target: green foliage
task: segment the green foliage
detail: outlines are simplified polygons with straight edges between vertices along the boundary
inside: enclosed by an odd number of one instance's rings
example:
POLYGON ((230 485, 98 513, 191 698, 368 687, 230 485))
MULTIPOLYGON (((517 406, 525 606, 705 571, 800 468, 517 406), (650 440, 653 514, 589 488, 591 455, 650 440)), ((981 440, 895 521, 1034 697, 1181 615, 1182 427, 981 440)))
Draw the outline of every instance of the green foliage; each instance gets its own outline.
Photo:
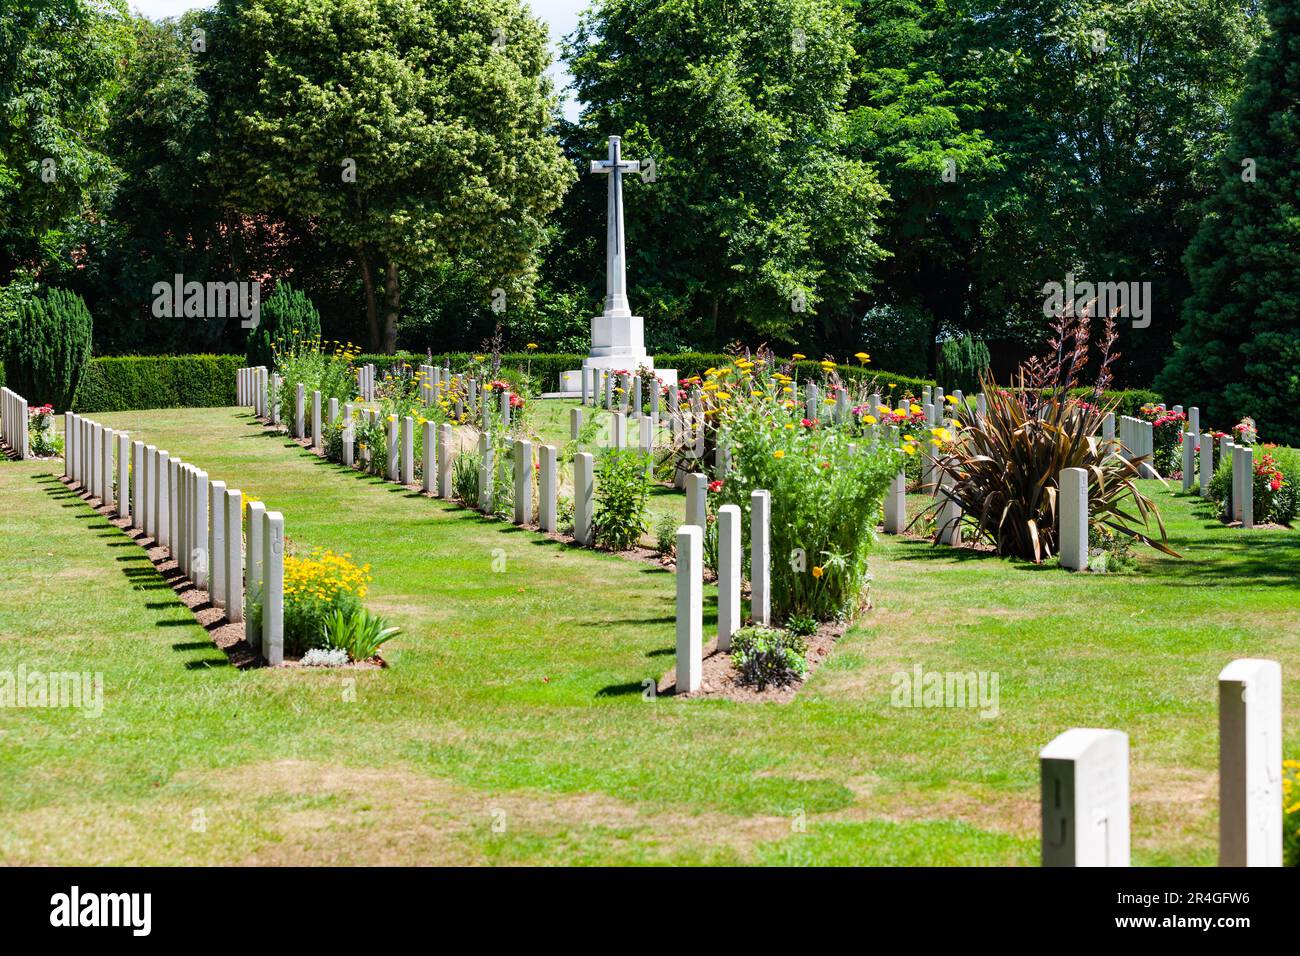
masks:
MULTIPOLYGON (((1253 483, 1253 516, 1256 523, 1275 523, 1291 526, 1300 512, 1300 452, 1292 448, 1269 446, 1257 446, 1254 451, 1255 471, 1253 483), (1273 484, 1280 475, 1280 487, 1274 489, 1273 484)), ((1231 496, 1233 479, 1231 456, 1222 456, 1218 462, 1210 481, 1208 497, 1218 514, 1223 514, 1231 496)))
POLYGON ((309 298, 285 281, 278 284, 273 293, 261 302, 259 326, 249 333, 247 343, 247 359, 249 367, 264 366, 272 368, 277 353, 297 353, 307 348, 309 343, 320 341, 321 325, 319 314, 309 298))
POLYGON ((6 384, 33 405, 50 404, 58 411, 70 409, 91 353, 92 320, 81 297, 64 289, 50 288, 41 295, 28 298, 19 306, 15 320, 8 326, 4 359, 6 384))
POLYGON ((805 614, 796 614, 788 616, 785 622, 785 627, 790 633, 805 637, 815 634, 818 628, 818 622, 813 616, 805 614))
POLYGON ((1300 5, 1294 0, 1270 0, 1265 5, 1272 30, 1246 66, 1245 89, 1233 112, 1230 145, 1222 156, 1220 188, 1203 211, 1199 230, 1184 259, 1194 285, 1183 312, 1184 324, 1176 339, 1178 347, 1159 377, 1158 388, 1185 405, 1197 405, 1214 421, 1254 418, 1262 433, 1289 445, 1300 445, 1300 341, 1295 320, 1300 311, 1300 216, 1296 216, 1296 199, 1300 194, 1300 128, 1295 121, 1300 82, 1294 66, 1300 54, 1300 5))
POLYGON ((967 333, 959 338, 946 340, 941 344, 937 375, 938 380, 949 391, 958 389, 968 393, 978 389, 981 376, 988 374, 991 354, 984 342, 967 333))
POLYGON ((660 516, 654 527, 654 532, 657 551, 662 555, 671 555, 676 547, 676 537, 678 522, 672 514, 665 514, 660 516))
POLYGON ((116 90, 117 63, 124 53, 125 4, 119 0, 6 0, 0 8, 0 284, 20 265, 29 265, 45 276, 54 266, 71 266, 71 251, 78 244, 87 210, 96 208, 112 188, 115 174, 103 137, 109 118, 108 101, 116 90))
POLYGON ((634 547, 646 530, 646 511, 650 488, 645 457, 634 449, 609 449, 599 457, 595 479, 594 537, 597 546, 613 551, 623 551, 634 547))
POLYGON ((273 343, 275 350, 275 368, 281 379, 279 394, 276 398, 286 419, 292 421, 296 407, 298 385, 303 384, 305 393, 304 402, 309 415, 314 391, 321 391, 323 408, 331 397, 342 403, 353 401, 357 396, 357 378, 353 358, 354 353, 346 346, 324 350, 319 338, 287 343, 283 350, 273 343))
POLYGON ((452 477, 452 490, 454 498, 467 508, 476 508, 478 503, 479 474, 482 464, 480 456, 467 452, 462 452, 454 458, 452 477))
POLYGON ((390 626, 383 617, 372 614, 362 607, 333 608, 322 621, 321 646, 345 651, 352 661, 368 661, 375 657, 384 643, 400 632, 400 627, 390 626))
POLYGON ((180 356, 128 356, 95 358, 89 364, 84 377, 78 387, 75 410, 84 413, 160 408, 233 406, 236 399, 236 370, 244 365, 244 357, 232 355, 184 355, 180 356))
POLYGON ((805 637, 790 631, 750 625, 737 631, 732 636, 732 663, 741 674, 740 683, 756 686, 759 691, 765 690, 768 685, 783 686, 800 681, 807 673, 805 637))
POLYGON ((222 133, 218 153, 229 188, 244 208, 305 218, 333 245, 352 251, 364 282, 372 349, 395 352, 402 269, 422 270, 457 260, 474 265, 482 283, 483 300, 494 285, 521 295, 529 285, 546 220, 574 176, 550 130, 554 96, 542 76, 549 64, 546 29, 519 0, 360 0, 341 6, 331 0, 253 0, 219 6, 223 40, 209 51, 221 90, 217 127, 222 133), (503 49, 492 42, 496 30, 509 39, 503 49))

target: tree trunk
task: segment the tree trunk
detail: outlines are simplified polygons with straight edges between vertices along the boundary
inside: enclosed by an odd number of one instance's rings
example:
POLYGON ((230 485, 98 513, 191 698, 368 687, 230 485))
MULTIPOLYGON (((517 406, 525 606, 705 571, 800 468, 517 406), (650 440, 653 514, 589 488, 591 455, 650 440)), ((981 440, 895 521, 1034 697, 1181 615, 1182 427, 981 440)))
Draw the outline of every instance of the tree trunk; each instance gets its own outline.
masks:
POLYGON ((368 326, 369 340, 368 348, 371 353, 377 353, 380 347, 380 341, 374 279, 372 266, 368 255, 363 249, 360 254, 360 262, 362 270, 367 322, 368 326))
POLYGON ((396 351, 397 339, 397 323, 400 301, 399 277, 397 264, 389 259, 386 268, 384 289, 385 311, 384 340, 385 355, 394 355, 396 351))

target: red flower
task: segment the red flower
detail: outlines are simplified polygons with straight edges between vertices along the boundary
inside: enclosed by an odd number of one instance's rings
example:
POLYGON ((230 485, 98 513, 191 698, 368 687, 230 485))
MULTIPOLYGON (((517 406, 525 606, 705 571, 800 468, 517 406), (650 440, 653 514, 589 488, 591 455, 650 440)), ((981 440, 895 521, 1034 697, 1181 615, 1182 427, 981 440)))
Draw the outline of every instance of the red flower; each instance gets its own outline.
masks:
POLYGON ((815 428, 818 424, 818 420, 814 419, 803 418, 801 421, 801 425, 806 428, 815 428))
POLYGON ((724 484, 723 480, 716 480, 709 483, 708 490, 715 493, 721 490, 724 484))

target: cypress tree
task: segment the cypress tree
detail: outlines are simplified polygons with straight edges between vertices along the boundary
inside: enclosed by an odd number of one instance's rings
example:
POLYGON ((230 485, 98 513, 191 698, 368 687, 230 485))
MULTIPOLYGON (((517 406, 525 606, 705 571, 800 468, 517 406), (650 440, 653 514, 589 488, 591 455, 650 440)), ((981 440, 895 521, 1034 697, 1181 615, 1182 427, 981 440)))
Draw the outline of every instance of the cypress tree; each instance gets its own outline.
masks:
POLYGON ((278 283, 273 293, 261 302, 259 326, 249 333, 247 353, 249 365, 273 367, 275 350, 292 351, 321 337, 321 326, 319 314, 308 296, 300 291, 293 289, 287 281, 278 283))
POLYGON ((1271 29, 1248 64, 1246 86, 1234 109, 1223 184, 1205 208, 1201 225, 1184 258, 1194 288, 1184 307, 1183 324, 1173 353, 1155 384, 1167 402, 1200 406, 1209 421, 1225 430, 1245 415, 1255 419, 1263 441, 1300 445, 1300 68, 1300 0, 1269 0, 1267 14, 1271 29))
POLYGON ((49 403, 57 413, 71 408, 78 385, 91 357, 93 323, 89 312, 80 296, 67 290, 50 288, 42 295, 30 297, 20 304, 8 334, 4 358, 6 384, 34 406, 49 403))

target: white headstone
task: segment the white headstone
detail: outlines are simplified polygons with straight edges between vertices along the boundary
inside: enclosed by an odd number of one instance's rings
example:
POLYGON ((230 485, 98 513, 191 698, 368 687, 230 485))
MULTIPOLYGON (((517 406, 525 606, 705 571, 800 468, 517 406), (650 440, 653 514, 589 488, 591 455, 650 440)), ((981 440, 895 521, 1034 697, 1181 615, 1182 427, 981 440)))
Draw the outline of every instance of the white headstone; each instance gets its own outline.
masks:
POLYGON ((686 481, 686 499, 684 524, 691 525, 704 529, 706 525, 707 515, 707 495, 708 479, 706 475, 699 473, 694 473, 687 476, 686 481))
MULTIPOLYGON (((263 502, 250 502, 246 508, 245 529, 247 553, 247 580, 246 589, 250 608, 255 602, 262 605, 264 615, 266 601, 264 575, 264 568, 266 559, 264 540, 266 511, 263 502)), ((261 646, 261 622, 255 620, 256 616, 250 613, 246 616, 244 633, 246 642, 255 650, 261 646)))
POLYGON ((1066 468, 1060 472, 1058 486, 1059 553, 1061 566, 1067 570, 1082 571, 1088 569, 1088 535, 1089 513, 1088 493, 1089 485, 1087 468, 1066 468))
POLYGON ((771 557, 770 552, 771 498, 768 490, 756 490, 751 493, 751 617, 755 623, 765 625, 770 623, 770 604, 771 592, 770 577, 771 557))
POLYGON ((1280 665, 1273 660, 1239 659, 1231 662, 1219 673, 1220 787, 1220 866, 1282 866, 1283 797, 1282 788, 1282 678, 1280 665))
POLYGON ((900 534, 906 523, 906 469, 901 469, 888 485, 884 502, 884 517, 883 526, 885 534, 900 534))
POLYGON ((439 477, 438 482, 438 492, 440 497, 449 501, 452 497, 453 458, 452 451, 452 425, 444 423, 439 427, 438 452, 437 456, 439 477))
POLYGON ((538 474, 539 508, 539 526, 542 531, 553 533, 557 530, 557 465, 558 455, 556 447, 552 445, 541 445, 538 450, 539 466, 538 474))
POLYGON ((594 480, 593 457, 590 453, 580 452, 574 455, 574 537, 578 544, 589 548, 593 544, 594 480))
POLYGON ((423 455, 422 478, 422 489, 425 494, 433 495, 437 494, 437 476, 435 422, 426 419, 422 427, 422 445, 423 455))
POLYGON ((1041 832, 1042 866, 1089 866, 1128 867, 1130 862, 1128 735, 1114 730, 1073 728, 1059 735, 1040 752, 1042 828, 1041 832))
POLYGON ((1196 473, 1195 449, 1197 438, 1196 432, 1183 432, 1182 437, 1182 491, 1191 492, 1196 473))
POLYGON ((225 607, 227 620, 233 624, 243 621, 243 599, 244 593, 242 541, 242 495, 240 491, 227 489, 226 493, 225 510, 226 550, 224 558, 225 564, 225 607))
POLYGON ((530 524, 532 517, 533 460, 531 441, 521 439, 515 441, 513 447, 514 483, 514 523, 520 525, 530 524))
POLYGON ((275 666, 283 663, 283 590, 284 568, 284 519, 280 512, 269 512, 264 515, 262 582, 263 592, 261 649, 262 655, 269 665, 275 666))
POLYGON ((414 441, 414 419, 410 416, 404 416, 401 423, 401 447, 400 480, 403 485, 413 484, 415 480, 414 441))
POLYGON ((676 691, 682 694, 697 691, 701 684, 702 652, 703 529, 694 525, 684 525, 678 528, 676 552, 676 691))
POLYGON ((226 556, 227 552, 226 535, 226 485, 224 481, 214 480, 209 482, 209 512, 210 522, 208 534, 209 599, 211 604, 224 609, 226 600, 226 556))
POLYGON ((1202 497, 1208 497, 1214 470, 1213 464, 1214 458, 1214 437, 1207 433, 1200 436, 1199 468, 1199 492, 1202 497))
POLYGON ((132 452, 131 457, 133 474, 131 480, 132 504, 131 527, 138 529, 143 529, 145 508, 145 446, 143 442, 137 440, 132 443, 132 452))
POLYGON ((732 636, 741 626, 741 568, 743 561, 741 537, 741 515, 739 507, 733 504, 727 504, 720 507, 717 514, 717 562, 718 585, 717 650, 725 651, 730 649, 732 636))

